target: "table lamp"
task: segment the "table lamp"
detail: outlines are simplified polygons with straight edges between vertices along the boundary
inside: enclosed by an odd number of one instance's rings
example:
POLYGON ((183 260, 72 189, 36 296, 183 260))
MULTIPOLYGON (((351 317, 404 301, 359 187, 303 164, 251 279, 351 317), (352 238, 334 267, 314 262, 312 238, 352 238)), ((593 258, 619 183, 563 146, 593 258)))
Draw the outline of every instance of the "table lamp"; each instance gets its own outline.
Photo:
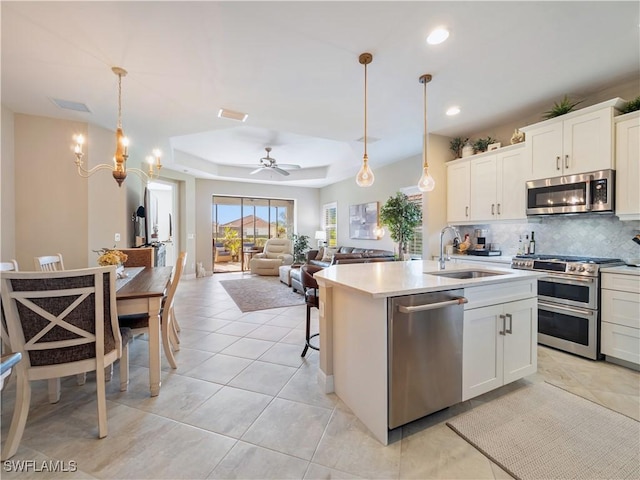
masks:
POLYGON ((324 231, 316 231, 315 234, 315 238, 318 242, 318 248, 322 247, 323 245, 326 241, 326 232, 324 231))

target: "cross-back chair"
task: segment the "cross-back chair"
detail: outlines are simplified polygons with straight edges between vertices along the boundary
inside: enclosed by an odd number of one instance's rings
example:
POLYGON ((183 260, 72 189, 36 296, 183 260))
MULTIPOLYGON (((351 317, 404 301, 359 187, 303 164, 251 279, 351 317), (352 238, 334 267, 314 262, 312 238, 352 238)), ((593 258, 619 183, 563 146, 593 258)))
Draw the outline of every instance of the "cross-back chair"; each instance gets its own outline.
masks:
MULTIPOLYGON (((187 252, 181 252, 176 262, 173 273, 166 296, 163 300, 163 304, 160 312, 161 330, 163 349, 171 368, 176 369, 177 363, 173 354, 173 350, 179 351, 178 328, 175 321, 175 314, 173 304, 178 285, 186 264, 187 256, 187 252)), ((149 319, 148 315, 124 315, 119 317, 120 325, 131 329, 133 335, 144 333, 148 333, 149 325, 149 319)))
POLYGON ((126 385, 128 374, 128 356, 122 353, 128 349, 122 338, 118 323, 116 307, 116 270, 113 266, 54 272, 3 272, 0 277, 3 305, 5 312, 11 350, 22 354, 22 361, 16 365, 17 388, 15 408, 2 457, 4 461, 16 453, 27 421, 31 395, 31 381, 49 379, 95 371, 96 377, 98 420, 98 434, 101 439, 108 434, 105 386, 105 367, 109 366, 122 356, 120 368, 121 382, 126 385))
POLYGON ((34 257, 34 266, 36 271, 60 271, 64 270, 64 267, 62 254, 58 253, 54 255, 42 256, 38 256, 34 257))

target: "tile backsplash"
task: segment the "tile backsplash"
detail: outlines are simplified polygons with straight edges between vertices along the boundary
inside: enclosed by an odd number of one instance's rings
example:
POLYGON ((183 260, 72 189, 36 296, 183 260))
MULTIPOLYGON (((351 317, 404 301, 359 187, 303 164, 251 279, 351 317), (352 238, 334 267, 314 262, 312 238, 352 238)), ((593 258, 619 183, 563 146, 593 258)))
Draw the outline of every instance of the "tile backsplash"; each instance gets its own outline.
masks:
POLYGON ((640 258, 640 246, 631 239, 640 232, 640 221, 632 221, 622 222, 614 215, 583 214, 585 215, 540 217, 519 223, 512 223, 466 226, 460 226, 459 230, 462 235, 469 234, 473 242, 475 228, 488 230, 487 242, 498 245, 504 255, 513 255, 517 254, 519 237, 535 231, 536 254, 556 254, 619 258, 627 261, 640 258))

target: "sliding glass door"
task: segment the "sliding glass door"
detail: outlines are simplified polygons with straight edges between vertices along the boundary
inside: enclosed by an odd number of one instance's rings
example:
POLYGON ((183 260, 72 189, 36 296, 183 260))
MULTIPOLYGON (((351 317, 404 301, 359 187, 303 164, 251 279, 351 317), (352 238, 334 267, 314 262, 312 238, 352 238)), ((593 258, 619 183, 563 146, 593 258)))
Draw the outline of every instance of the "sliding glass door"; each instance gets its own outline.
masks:
POLYGON ((251 256, 262 249, 267 239, 274 237, 289 238, 293 232, 294 221, 293 217, 294 201, 283 199, 270 199, 247 197, 213 196, 212 203, 212 230, 213 268, 214 273, 246 270, 251 256))

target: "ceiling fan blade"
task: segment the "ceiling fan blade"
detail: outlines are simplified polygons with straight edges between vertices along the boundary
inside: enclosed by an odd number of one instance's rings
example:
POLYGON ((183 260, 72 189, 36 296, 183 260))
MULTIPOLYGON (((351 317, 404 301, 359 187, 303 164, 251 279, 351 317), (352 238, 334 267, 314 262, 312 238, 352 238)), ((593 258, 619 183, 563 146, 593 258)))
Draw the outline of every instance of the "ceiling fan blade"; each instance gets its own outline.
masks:
POLYGON ((285 170, 282 169, 277 166, 273 166, 275 167, 271 167, 271 169, 277 172, 282 175, 287 176, 291 174, 285 170))
POLYGON ((295 169, 299 169, 301 168, 300 165, 292 164, 277 164, 277 167, 284 169, 292 170, 295 169))
POLYGON ((254 170, 255 171, 250 172, 250 176, 251 175, 255 174, 266 169, 266 167, 260 167, 254 170))

